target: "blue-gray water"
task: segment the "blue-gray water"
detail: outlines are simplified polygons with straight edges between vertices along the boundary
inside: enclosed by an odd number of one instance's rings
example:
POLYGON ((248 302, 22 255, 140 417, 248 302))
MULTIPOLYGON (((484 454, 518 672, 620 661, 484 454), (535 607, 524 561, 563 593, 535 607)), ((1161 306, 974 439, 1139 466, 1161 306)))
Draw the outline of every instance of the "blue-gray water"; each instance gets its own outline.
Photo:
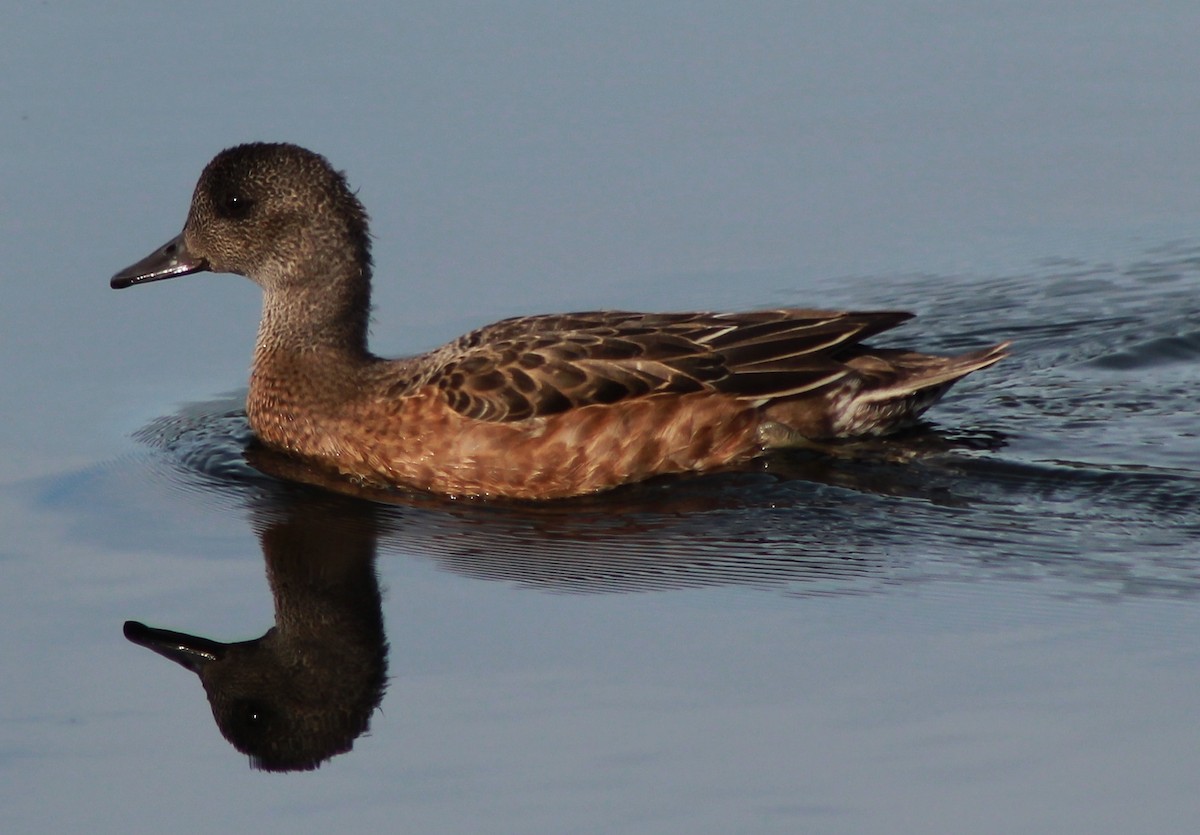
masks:
POLYGON ((1195 394, 1200 344, 1199 11, 1190 3, 1020 3, 991 8, 935 3, 621 4, 592 9, 525 3, 211 6, 36 4, 8 11, 0 37, 0 336, 5 420, 0 435, 0 799, 6 832, 399 830, 417 832, 1193 832, 1199 815, 1200 446, 1195 394), (543 509, 410 499, 383 504, 288 486, 249 467, 236 393, 244 385, 258 309, 257 289, 241 278, 203 275, 113 294, 106 278, 179 230, 198 170, 222 146, 278 138, 312 146, 346 171, 374 218, 378 272, 373 344, 381 353, 415 352, 507 314, 588 308, 751 308, 787 304, 915 310, 896 341, 951 352, 1012 338, 1015 356, 964 381, 931 415, 933 432, 863 461, 776 458, 760 469, 652 485, 543 509), (288 565, 288 531, 308 544, 313 528, 375 557, 387 643, 387 688, 367 734, 312 773, 264 774, 221 738, 196 677, 122 637, 126 619, 227 641, 260 636, 274 621, 264 560, 288 565))

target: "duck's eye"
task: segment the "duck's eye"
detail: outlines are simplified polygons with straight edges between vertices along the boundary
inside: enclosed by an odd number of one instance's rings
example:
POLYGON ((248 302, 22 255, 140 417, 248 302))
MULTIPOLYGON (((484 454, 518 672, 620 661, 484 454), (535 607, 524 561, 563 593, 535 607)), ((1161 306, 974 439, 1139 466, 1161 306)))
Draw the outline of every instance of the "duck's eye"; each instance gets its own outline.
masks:
POLYGON ((254 200, 237 193, 229 193, 218 200, 216 206, 219 214, 223 217, 236 220, 240 220, 246 218, 254 208, 254 200))

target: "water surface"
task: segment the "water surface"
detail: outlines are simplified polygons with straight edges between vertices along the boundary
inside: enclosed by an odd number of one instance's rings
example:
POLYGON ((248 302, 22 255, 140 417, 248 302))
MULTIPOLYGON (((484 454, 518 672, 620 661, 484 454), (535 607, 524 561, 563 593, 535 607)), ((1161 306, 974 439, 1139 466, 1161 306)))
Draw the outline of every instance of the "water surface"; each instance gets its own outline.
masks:
POLYGON ((1200 460, 1194 393, 1200 340, 1195 4, 1017 4, 991 12, 933 4, 644 5, 580 12, 529 2, 468 11, 440 3, 344 8, 214 5, 204 16, 132 3, 102 13, 52 3, 15 10, 0 39, 7 118, 0 121, 3 382, 7 407, 0 460, 0 660, 0 794, 7 831, 311 831, 382 828, 421 832, 1192 832, 1196 818, 1200 460), (424 496, 359 497, 286 481, 287 467, 253 452, 240 404, 258 311, 257 290, 240 278, 204 275, 113 294, 106 277, 179 230, 198 169, 219 148, 253 138, 310 144, 345 169, 373 215, 379 276, 373 342, 381 353, 415 352, 507 314, 604 307, 667 309, 815 305, 916 310, 921 316, 888 338, 929 351, 962 351, 1012 338, 1014 356, 958 385, 920 432, 848 460, 781 455, 739 472, 653 483, 554 506, 448 502, 424 496), (275 624, 277 602, 306 611, 316 598, 333 619, 352 611, 383 622, 321 656, 370 714, 370 729, 314 771, 267 774, 221 735, 197 677, 123 637, 127 619, 229 642, 257 638, 275 624))

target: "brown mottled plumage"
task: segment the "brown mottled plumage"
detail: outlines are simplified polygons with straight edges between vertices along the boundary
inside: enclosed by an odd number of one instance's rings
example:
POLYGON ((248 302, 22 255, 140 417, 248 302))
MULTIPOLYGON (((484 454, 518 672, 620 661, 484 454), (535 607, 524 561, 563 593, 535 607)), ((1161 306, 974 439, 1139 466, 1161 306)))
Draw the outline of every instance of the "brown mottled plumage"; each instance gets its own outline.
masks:
POLYGON ((882 435, 910 425, 960 377, 1003 359, 1006 344, 953 358, 865 346, 863 340, 912 318, 905 312, 840 312, 800 309, 729 313, 658 314, 605 311, 515 318, 487 326, 422 356, 387 361, 367 351, 371 259, 365 211, 340 174, 321 156, 293 145, 255 143, 224 150, 204 169, 183 232, 152 255, 112 277, 114 288, 206 270, 243 274, 263 287, 264 301, 247 404, 250 425, 264 443, 372 483, 404 485, 454 495, 547 499, 593 492, 660 474, 706 470, 748 460, 766 450, 820 440, 882 435))

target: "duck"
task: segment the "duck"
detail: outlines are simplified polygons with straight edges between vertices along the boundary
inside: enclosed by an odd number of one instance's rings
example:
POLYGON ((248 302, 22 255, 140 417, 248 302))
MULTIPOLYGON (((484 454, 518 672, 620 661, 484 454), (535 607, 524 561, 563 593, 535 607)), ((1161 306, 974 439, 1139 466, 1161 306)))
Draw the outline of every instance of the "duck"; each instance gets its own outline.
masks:
POLYGON ((200 173, 182 232, 141 260, 113 275, 114 290, 206 271, 243 275, 261 287, 263 300, 246 401, 248 423, 261 444, 358 483, 469 498, 501 498, 542 501, 591 494, 660 476, 696 473, 738 466, 778 449, 815 447, 890 435, 914 426, 956 381, 1007 356, 1008 342, 951 357, 869 345, 865 341, 914 317, 894 309, 861 312, 800 308, 723 312, 658 313, 611 310, 520 316, 489 324, 424 354, 394 359, 378 357, 367 348, 373 265, 367 212, 343 174, 320 154, 293 144, 256 142, 229 147, 216 155, 200 173))

